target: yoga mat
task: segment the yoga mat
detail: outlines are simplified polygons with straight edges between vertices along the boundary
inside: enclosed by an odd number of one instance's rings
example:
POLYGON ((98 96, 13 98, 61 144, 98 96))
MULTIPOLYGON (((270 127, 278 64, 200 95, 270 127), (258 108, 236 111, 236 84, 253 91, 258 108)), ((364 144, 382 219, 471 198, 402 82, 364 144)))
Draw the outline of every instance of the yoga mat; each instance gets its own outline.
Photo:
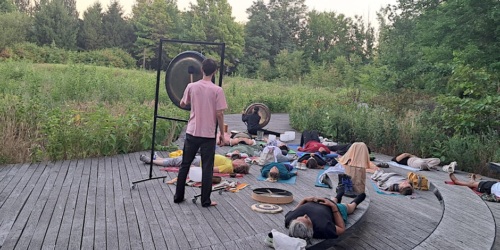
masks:
POLYGON ((320 178, 319 177, 324 173, 326 169, 324 169, 319 171, 317 176, 316 179, 315 186, 317 187, 328 188, 330 187, 326 184, 321 182, 320 178))
MULTIPOLYGON (((294 150, 299 158, 305 154, 306 154, 306 152, 302 152, 298 151, 299 144, 290 144, 287 146, 291 149, 289 150, 294 150)), ((333 153, 333 152, 329 154, 323 156, 323 160, 325 158, 337 158, 339 155, 337 153, 333 153)))
POLYGON ((405 165, 403 165, 393 161, 390 161, 386 163, 392 166, 405 169, 410 171, 417 172, 421 170, 419 169, 418 169, 405 165))
MULTIPOLYGON (((160 168, 161 171, 172 172, 179 172, 179 167, 163 167, 165 168, 160 168)), ((226 173, 213 173, 213 176, 224 177, 231 177, 230 174, 226 173)), ((241 178, 245 175, 239 173, 237 174, 236 174, 235 178, 241 178)))
MULTIPOLYGON (((291 184, 295 184, 297 176, 294 176, 287 180, 278 179, 277 183, 291 184)), ((259 173, 258 177, 257 175, 257 180, 261 181, 265 181, 267 178, 264 177, 259 173)), ((293 173, 295 173, 299 170, 295 169, 294 169, 290 172, 293 173)))
POLYGON ((375 182, 374 180, 370 179, 370 183, 371 182, 373 187, 376 192, 376 193, 384 195, 397 196, 403 196, 404 198, 404 195, 398 193, 388 192, 382 191, 375 182))

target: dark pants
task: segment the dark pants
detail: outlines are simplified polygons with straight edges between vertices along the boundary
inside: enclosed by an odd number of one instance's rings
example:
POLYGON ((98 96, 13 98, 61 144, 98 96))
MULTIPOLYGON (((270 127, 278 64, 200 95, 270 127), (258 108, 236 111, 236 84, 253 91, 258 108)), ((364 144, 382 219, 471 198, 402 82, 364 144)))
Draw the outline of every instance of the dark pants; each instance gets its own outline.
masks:
POLYGON ((318 131, 314 131, 304 130, 302 133, 300 144, 301 148, 302 147, 308 142, 311 141, 315 141, 320 142, 318 131))
POLYGON ((211 201, 210 197, 212 189, 212 182, 216 141, 216 138, 209 138, 197 137, 187 134, 186 135, 186 139, 184 144, 182 162, 179 170, 176 188, 176 192, 174 196, 174 202, 178 203, 184 201, 185 187, 186 181, 191 164, 199 148, 201 153, 202 173, 201 202, 202 206, 207 207, 211 205, 211 201))

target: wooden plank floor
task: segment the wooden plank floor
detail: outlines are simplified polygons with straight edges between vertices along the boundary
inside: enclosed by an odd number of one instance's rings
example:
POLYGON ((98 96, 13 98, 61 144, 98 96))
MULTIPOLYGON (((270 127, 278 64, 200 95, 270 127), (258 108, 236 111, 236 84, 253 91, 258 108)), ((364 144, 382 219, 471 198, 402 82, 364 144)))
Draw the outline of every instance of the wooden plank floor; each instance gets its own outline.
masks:
MULTIPOLYGON (((172 203, 175 186, 165 184, 159 179, 138 183, 135 190, 130 188, 131 182, 149 177, 149 166, 139 161, 140 154, 146 152, 139 152, 129 154, 67 161, 9 165, 0 166, 0 245, 2 249, 77 249, 82 248, 115 249, 270 249, 262 242, 265 236, 272 228, 285 233, 284 215, 306 196, 330 196, 333 190, 313 186, 318 170, 300 171, 295 185, 257 181, 256 177, 259 173, 258 168, 252 168, 251 173, 243 178, 234 179, 251 185, 237 193, 212 194, 212 199, 219 203, 217 207, 204 208, 198 203, 194 204, 189 199, 200 192, 199 188, 186 187, 186 196, 188 201, 181 204, 172 203), (263 214, 252 211, 250 206, 256 202, 251 199, 251 188, 274 187, 289 190, 294 194, 294 203, 283 205, 284 212, 277 214, 263 214)), ((371 202, 362 226, 349 237, 331 248, 334 249, 412 249, 426 239, 438 225, 442 215, 442 207, 432 192, 417 191, 417 199, 376 194, 371 184, 367 182, 371 202)), ((280 132, 291 130, 288 123, 288 115, 274 113, 268 128, 280 132)), ((225 117, 230 130, 241 128, 239 115, 230 115, 225 117)), ((162 172, 155 166, 153 176, 164 176, 168 179, 176 177, 177 173, 162 172)), ((500 218, 500 204, 487 203, 496 218, 500 218)), ((297 132, 296 141, 300 138, 297 132)))

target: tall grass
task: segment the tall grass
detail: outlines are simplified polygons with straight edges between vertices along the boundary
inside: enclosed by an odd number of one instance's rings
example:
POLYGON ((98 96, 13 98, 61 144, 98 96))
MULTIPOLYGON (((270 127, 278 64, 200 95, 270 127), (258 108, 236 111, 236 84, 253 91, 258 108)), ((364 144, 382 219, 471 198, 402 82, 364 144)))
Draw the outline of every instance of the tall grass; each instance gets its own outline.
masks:
MULTIPOLYGON (((156 77, 155 72, 77 65, 51 65, 20 62, 2 62, 0 66, 0 73, 3 77, 0 81, 0 163, 6 163, 68 159, 132 152, 151 148, 153 114, 156 77)), ((459 169, 484 173, 488 170, 483 167, 490 161, 500 161, 498 134, 494 131, 485 131, 482 135, 448 136, 428 118, 431 114, 434 103, 432 96, 416 92, 407 91, 389 94, 372 89, 360 87, 356 88, 331 85, 320 86, 309 82, 316 78, 315 74, 302 83, 269 82, 235 77, 225 77, 223 85, 229 107, 228 113, 239 113, 251 103, 260 102, 266 104, 273 113, 289 113, 292 126, 297 130, 319 130, 323 135, 341 142, 364 141, 375 151, 391 155, 403 152, 408 152, 424 157, 439 157, 445 163, 457 160, 459 169)), ((176 138, 184 124, 158 120, 157 135, 155 139, 159 146, 168 145, 176 138)), ((187 120, 188 113, 175 107, 169 100, 164 87, 162 74, 160 90, 159 115, 187 120)))

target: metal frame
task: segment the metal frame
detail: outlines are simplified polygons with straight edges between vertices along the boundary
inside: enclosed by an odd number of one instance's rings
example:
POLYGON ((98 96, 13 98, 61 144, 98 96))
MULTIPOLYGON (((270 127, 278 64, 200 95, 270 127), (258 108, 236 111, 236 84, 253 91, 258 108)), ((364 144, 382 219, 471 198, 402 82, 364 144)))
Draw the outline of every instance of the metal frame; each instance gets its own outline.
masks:
POLYGON ((158 107, 159 93, 161 74, 162 59, 163 49, 163 43, 178 43, 191 44, 202 45, 219 46, 221 50, 220 58, 219 77, 219 86, 222 87, 223 72, 225 55, 225 43, 206 42, 196 41, 175 40, 165 39, 160 39, 158 54, 157 78, 156 83, 155 102, 154 115, 153 132, 150 159, 151 159, 149 173, 149 178, 136 181, 132 182, 131 187, 133 189, 135 188, 135 184, 138 183, 156 179, 163 179, 168 176, 163 176, 153 177, 153 163, 155 140, 156 130, 157 118, 168 120, 184 122, 188 122, 187 120, 162 116, 158 115, 158 107))

